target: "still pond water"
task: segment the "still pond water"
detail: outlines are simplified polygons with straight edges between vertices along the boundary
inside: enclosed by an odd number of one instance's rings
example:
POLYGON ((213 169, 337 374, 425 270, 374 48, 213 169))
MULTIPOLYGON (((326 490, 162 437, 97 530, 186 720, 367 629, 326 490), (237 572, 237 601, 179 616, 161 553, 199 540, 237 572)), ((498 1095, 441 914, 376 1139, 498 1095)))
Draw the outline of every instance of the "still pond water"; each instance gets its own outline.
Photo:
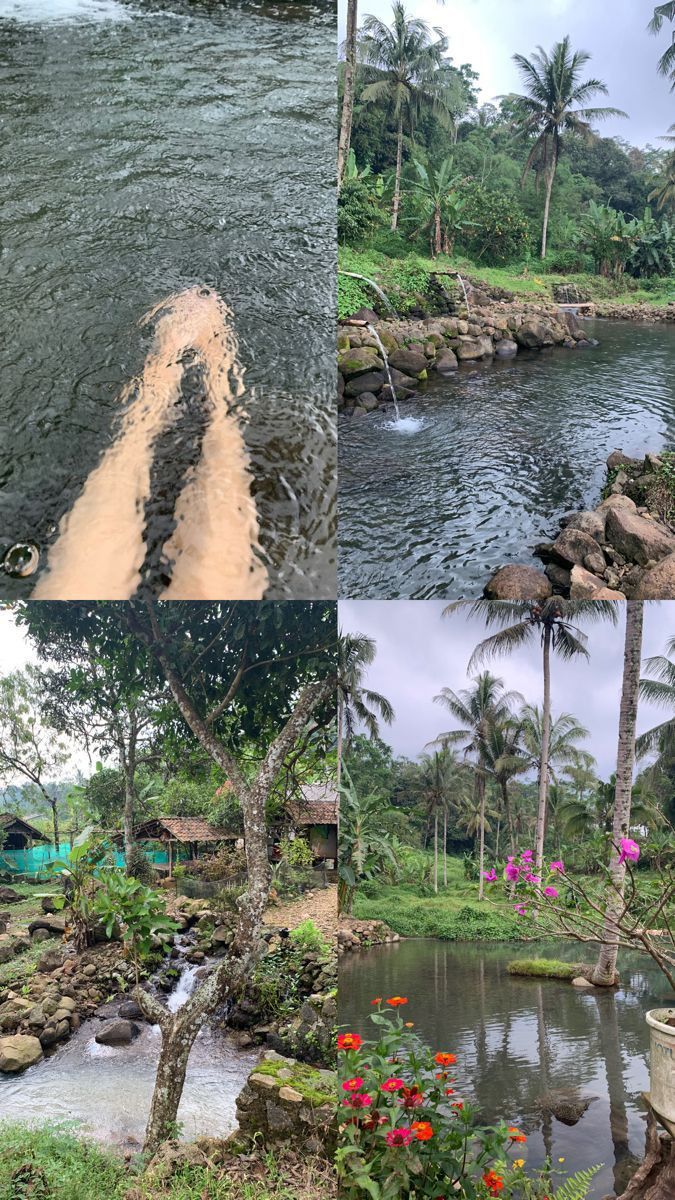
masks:
MULTIPOLYGON (((246 377, 245 429, 270 597, 322 597, 334 592, 335 381, 334 376, 334 154, 335 20, 331 6, 287 3, 82 0, 0 0, 0 119, 3 129, 3 202, 0 220, 0 354, 3 400, 0 422, 0 557, 12 543, 32 541, 44 552, 118 428, 120 388, 140 370, 149 342, 137 325, 143 314, 168 295, 205 284, 217 290, 232 311, 246 377)), ((158 538, 172 517, 175 480, 165 477, 155 497, 158 538)), ((1 579, 0 592, 6 599, 29 595, 37 579, 1 579)), ((181 429, 186 444, 199 430, 181 429)))
POLYGON ((598 348, 575 351, 558 350, 463 367, 454 377, 429 384, 419 398, 401 405, 402 415, 421 419, 417 432, 398 432, 387 409, 360 419, 340 421, 340 594, 354 598, 473 598, 481 595, 488 578, 500 565, 529 561, 533 545, 551 539, 564 512, 595 506, 604 483, 606 456, 617 447, 630 455, 675 448, 675 326, 596 321, 583 323, 600 342, 598 348))
MULTIPOLYGON (((595 1199, 622 1190, 643 1154, 645 1129, 640 1093, 648 1089, 648 1031, 643 1014, 650 1008, 668 1001, 666 982, 645 958, 627 954, 619 963, 623 987, 615 992, 587 992, 573 988, 571 984, 511 977, 506 964, 520 953, 513 945, 480 946, 429 940, 412 940, 343 958, 340 981, 340 1023, 368 1037, 374 1032, 367 1016, 373 996, 398 994, 410 998, 405 1012, 425 1041, 435 1048, 457 1053, 457 1091, 478 1105, 486 1123, 502 1119, 519 1125, 528 1136, 526 1155, 529 1166, 539 1166, 548 1154, 555 1164, 562 1157, 569 1172, 603 1163, 590 1195, 595 1199), (594 1100, 576 1125, 568 1126, 540 1109, 537 1097, 569 1087, 594 1100)), ((569 945, 537 946, 537 952, 575 962, 579 949, 569 945)))

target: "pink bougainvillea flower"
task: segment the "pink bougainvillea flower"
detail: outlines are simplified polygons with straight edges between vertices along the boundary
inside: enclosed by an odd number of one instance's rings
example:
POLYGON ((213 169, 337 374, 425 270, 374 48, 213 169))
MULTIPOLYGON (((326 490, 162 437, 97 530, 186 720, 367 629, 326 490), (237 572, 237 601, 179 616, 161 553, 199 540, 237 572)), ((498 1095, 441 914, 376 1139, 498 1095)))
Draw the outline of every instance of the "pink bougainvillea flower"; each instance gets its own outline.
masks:
POLYGON ((522 860, 527 863, 533 858, 533 853, 530 849, 522 852, 521 857, 522 860))
POLYGON ((634 863, 638 861, 640 854, 640 848, 636 842, 631 839, 626 838, 622 838, 620 842, 620 851, 619 862, 623 863, 628 860, 634 863))
POLYGON ((559 871, 560 873, 564 873, 564 864, 561 860, 557 860, 550 863, 550 872, 559 871))
POLYGON ((551 886, 544 887, 544 895, 551 898, 557 898, 559 893, 556 888, 551 886))
POLYGON ((389 1131, 386 1135, 386 1143, 391 1147, 398 1147, 402 1146, 407 1147, 413 1138, 413 1134, 411 1129, 406 1127, 401 1127, 389 1131))
POLYGON ((537 884, 541 882, 541 876, 535 875, 530 872, 525 876, 526 882, 533 884, 537 884))
POLYGON ((488 882, 495 882, 497 879, 497 875, 496 871, 493 867, 491 870, 482 872, 484 877, 488 882))
POLYGON ((363 1085, 364 1081, 363 1077, 355 1077, 342 1082, 342 1089, 349 1092, 356 1092, 360 1090, 363 1085))
POLYGON ((514 863, 508 862, 505 868, 505 874, 507 879, 511 881, 517 880, 521 869, 514 863))
POLYGON ((404 1081, 402 1078, 394 1077, 390 1077, 381 1084, 381 1090, 391 1093, 399 1091, 404 1085, 404 1081))
POLYGON ((523 917, 527 915, 527 911, 524 905, 520 904, 516 904, 514 908, 517 914, 523 917))

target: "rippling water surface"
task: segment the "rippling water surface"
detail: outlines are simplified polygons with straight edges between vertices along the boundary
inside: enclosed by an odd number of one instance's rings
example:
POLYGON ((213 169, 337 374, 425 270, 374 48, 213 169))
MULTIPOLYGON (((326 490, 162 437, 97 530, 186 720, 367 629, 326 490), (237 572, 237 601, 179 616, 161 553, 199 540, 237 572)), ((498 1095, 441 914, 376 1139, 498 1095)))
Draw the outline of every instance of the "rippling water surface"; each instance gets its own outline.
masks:
MULTIPOLYGON (((538 1167, 548 1155, 556 1168, 561 1157, 568 1173, 603 1163, 589 1195, 594 1198, 622 1192, 644 1154, 645 1126, 641 1092, 648 1089, 648 1029, 643 1015, 651 1008, 669 1002, 666 980, 647 957, 620 952, 621 990, 585 992, 565 983, 509 976, 506 964, 518 956, 512 945, 475 946, 430 940, 415 940, 373 949, 342 960, 340 982, 340 1022, 368 1037, 374 1033, 367 1016, 373 996, 403 995, 410 998, 405 1015, 433 1048, 457 1053, 457 1093, 478 1106, 486 1124, 502 1120, 519 1125, 529 1138, 523 1153, 530 1167, 538 1167), (557 1089, 575 1089, 594 1100, 577 1124, 568 1126, 542 1110, 538 1098, 557 1089)), ((567 944, 540 947, 537 952, 571 962, 586 957, 575 944, 567 944)))
POLYGON ((390 413, 342 421, 340 428, 340 595, 354 597, 478 597, 493 570, 510 562, 529 562, 532 545, 551 538, 563 513, 596 503, 603 483, 606 456, 617 447, 630 454, 675 447, 675 327, 596 322, 588 330, 601 341, 599 348, 569 352, 559 350, 460 370, 454 379, 433 382, 419 398, 402 406, 402 415, 423 419, 416 433, 402 433, 391 427, 390 413))
MULTIPOLYGON (((123 3, 112 0, 0 0, 0 117, 3 129, 3 202, 0 218, 0 356, 2 387, 0 425, 0 555, 15 542, 34 541, 44 552, 119 427, 119 392, 142 365, 150 340, 137 321, 164 297, 202 283, 217 290, 232 311, 246 379, 245 432, 271 597, 317 597, 334 593, 335 382, 332 368, 334 293, 334 15, 330 8, 287 4, 123 3)), ((30 595, 36 576, 25 580, 3 579, 0 591, 6 598, 30 595)), ((158 505, 170 519, 173 494, 170 473, 159 481, 158 505)))

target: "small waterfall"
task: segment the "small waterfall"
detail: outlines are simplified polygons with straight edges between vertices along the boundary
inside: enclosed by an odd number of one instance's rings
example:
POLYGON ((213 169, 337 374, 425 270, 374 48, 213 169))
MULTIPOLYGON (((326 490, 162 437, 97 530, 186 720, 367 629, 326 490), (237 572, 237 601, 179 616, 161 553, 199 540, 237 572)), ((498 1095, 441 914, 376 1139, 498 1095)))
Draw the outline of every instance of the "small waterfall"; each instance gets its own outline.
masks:
POLYGON ((393 382, 387 354, 385 348, 377 331, 370 323, 366 327, 377 343, 383 359, 395 409, 397 422, 401 420, 396 393, 393 382))
POLYGON ((200 964, 192 964, 185 967, 174 990, 169 996, 167 1002, 167 1006, 170 1012, 175 1013, 184 1005, 196 987, 197 981, 197 973, 200 968, 200 964))
POLYGON ((347 271, 339 270, 337 275, 360 279, 368 283, 380 297, 394 317, 398 316, 397 312, 382 289, 372 280, 360 274, 347 271))
POLYGON ((458 270, 457 272, 457 277, 463 292, 466 306, 467 310, 467 318, 471 319, 470 318, 470 313, 471 313, 467 290, 463 279, 458 270))

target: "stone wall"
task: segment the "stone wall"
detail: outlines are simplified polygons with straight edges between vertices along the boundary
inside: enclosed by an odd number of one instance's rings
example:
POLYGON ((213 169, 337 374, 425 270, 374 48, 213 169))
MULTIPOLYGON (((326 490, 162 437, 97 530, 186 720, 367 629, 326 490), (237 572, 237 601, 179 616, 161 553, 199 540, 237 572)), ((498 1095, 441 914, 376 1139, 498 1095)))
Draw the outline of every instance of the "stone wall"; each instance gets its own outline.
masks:
POLYGON ((260 1134, 265 1145, 274 1146, 286 1143, 297 1151, 331 1157, 336 1147, 336 1111, 337 1077, 334 1071, 313 1068, 269 1050, 250 1076, 236 1103, 238 1121, 242 1137, 252 1139, 260 1134))
POLYGON ((343 954, 376 945, 395 943, 401 940, 399 934, 392 931, 382 920, 360 920, 352 917, 341 916, 338 932, 338 953, 343 954))

